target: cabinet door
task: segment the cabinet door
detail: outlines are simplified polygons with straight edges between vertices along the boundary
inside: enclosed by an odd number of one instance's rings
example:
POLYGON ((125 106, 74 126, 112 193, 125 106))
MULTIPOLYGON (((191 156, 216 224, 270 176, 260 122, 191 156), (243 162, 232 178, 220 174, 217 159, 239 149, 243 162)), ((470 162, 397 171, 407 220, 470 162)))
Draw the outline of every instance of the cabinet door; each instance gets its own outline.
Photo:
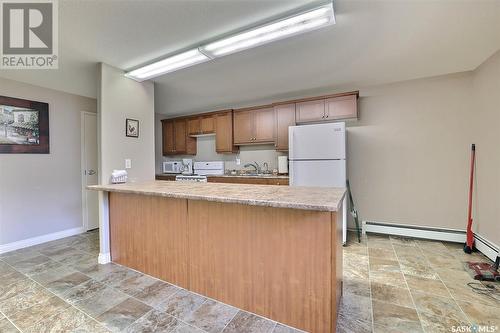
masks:
POLYGON ((201 126, 200 124, 201 131, 203 134, 207 134, 214 133, 215 131, 215 124, 214 117, 212 116, 206 116, 201 118, 201 126))
POLYGON ((288 137, 289 139, 288 130, 289 126, 295 126, 295 104, 288 104, 286 105, 278 105, 274 107, 275 114, 276 130, 276 141, 275 145, 277 150, 282 151, 288 151, 288 137))
POLYGON ((274 108, 267 108, 265 109, 261 109, 253 111, 254 115, 254 141, 259 142, 274 142, 275 119, 274 112, 274 108))
POLYGON ((337 97, 335 98, 330 98, 326 100, 326 112, 325 119, 342 119, 357 118, 357 95, 350 95, 348 96, 337 97))
POLYGON ((188 134, 189 135, 195 135, 200 134, 200 118, 198 117, 196 118, 190 118, 187 120, 188 134))
POLYGON ((171 121, 163 121, 162 124, 163 146, 163 155, 170 155, 174 153, 175 153, 174 136, 174 129, 173 122, 171 121))
POLYGON ((242 111, 240 112, 234 112, 234 144, 242 144, 251 143, 255 142, 254 127, 254 111, 242 111))
POLYGON ((175 148, 175 152, 178 153, 185 153, 186 151, 186 141, 187 133, 186 131, 187 121, 184 119, 180 120, 175 120, 174 123, 174 132, 175 148))
POLYGON ((233 145, 233 117, 232 112, 228 112, 215 115, 215 120, 216 144, 216 153, 231 153, 236 151, 233 145))
POLYGON ((304 102, 296 103, 296 119, 297 123, 305 122, 309 122, 320 121, 324 120, 325 114, 325 99, 320 99, 322 100, 317 100, 304 102))

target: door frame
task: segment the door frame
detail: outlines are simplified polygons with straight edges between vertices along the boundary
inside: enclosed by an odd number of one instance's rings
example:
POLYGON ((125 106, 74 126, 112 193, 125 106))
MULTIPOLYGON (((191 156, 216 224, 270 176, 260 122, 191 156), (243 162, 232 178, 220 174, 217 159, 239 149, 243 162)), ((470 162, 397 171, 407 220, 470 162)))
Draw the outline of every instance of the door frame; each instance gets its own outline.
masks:
POLYGON ((81 122, 80 126, 81 130, 81 170, 80 174, 81 178, 81 193, 82 215, 81 214, 82 221, 82 225, 85 232, 89 231, 88 230, 87 216, 86 193, 86 177, 85 170, 86 172, 85 163, 85 115, 95 116, 97 122, 97 113, 90 112, 86 111, 81 111, 81 117, 80 115, 81 122))

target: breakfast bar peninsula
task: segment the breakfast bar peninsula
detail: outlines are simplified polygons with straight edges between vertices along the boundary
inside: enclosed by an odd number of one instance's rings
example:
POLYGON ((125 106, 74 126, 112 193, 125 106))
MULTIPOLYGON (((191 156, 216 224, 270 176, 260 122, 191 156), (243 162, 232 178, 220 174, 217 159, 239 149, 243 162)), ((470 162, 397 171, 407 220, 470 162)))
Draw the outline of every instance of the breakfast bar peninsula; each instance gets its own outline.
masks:
POLYGON ((346 190, 341 188, 297 187, 261 185, 151 181, 113 185, 97 185, 88 188, 101 191, 101 241, 100 262, 112 261, 151 275, 189 290, 308 332, 318 333, 335 332, 337 311, 342 289, 342 201, 346 190))

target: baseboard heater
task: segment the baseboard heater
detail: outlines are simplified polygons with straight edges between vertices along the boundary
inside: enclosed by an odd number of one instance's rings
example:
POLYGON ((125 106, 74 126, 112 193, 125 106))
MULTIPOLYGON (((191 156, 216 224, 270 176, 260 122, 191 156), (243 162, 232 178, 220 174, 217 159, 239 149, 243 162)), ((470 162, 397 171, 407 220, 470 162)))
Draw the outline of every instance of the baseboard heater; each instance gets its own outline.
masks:
MULTIPOLYGON (((393 235, 417 238, 434 240, 450 242, 465 243, 466 237, 466 230, 427 227, 414 225, 405 225, 389 223, 385 223, 372 221, 362 221, 362 227, 363 233, 369 232, 373 233, 393 235)), ((495 261, 500 248, 480 235, 474 233, 476 248, 487 257, 493 261, 495 261)))

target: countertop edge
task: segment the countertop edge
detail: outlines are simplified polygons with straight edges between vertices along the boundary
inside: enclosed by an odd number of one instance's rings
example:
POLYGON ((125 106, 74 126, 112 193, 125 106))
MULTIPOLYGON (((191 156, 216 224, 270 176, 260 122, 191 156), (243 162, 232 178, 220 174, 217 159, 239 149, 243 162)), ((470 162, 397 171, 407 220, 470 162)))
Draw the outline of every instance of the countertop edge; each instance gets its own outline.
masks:
MULTIPOLYGON (((265 200, 259 200, 232 198, 213 196, 210 197, 202 195, 182 194, 171 193, 154 191, 142 190, 121 189, 111 188, 105 185, 93 185, 85 187, 88 188, 86 189, 107 192, 114 192, 130 194, 157 196, 172 198, 194 200, 198 200, 216 202, 241 204, 259 206, 278 208, 282 208, 306 210, 329 212, 338 212, 339 209, 345 197, 346 193, 345 189, 336 207, 321 205, 315 205, 295 203, 283 203, 265 200)), ((273 186, 271 185, 259 185, 262 186, 273 186)))

